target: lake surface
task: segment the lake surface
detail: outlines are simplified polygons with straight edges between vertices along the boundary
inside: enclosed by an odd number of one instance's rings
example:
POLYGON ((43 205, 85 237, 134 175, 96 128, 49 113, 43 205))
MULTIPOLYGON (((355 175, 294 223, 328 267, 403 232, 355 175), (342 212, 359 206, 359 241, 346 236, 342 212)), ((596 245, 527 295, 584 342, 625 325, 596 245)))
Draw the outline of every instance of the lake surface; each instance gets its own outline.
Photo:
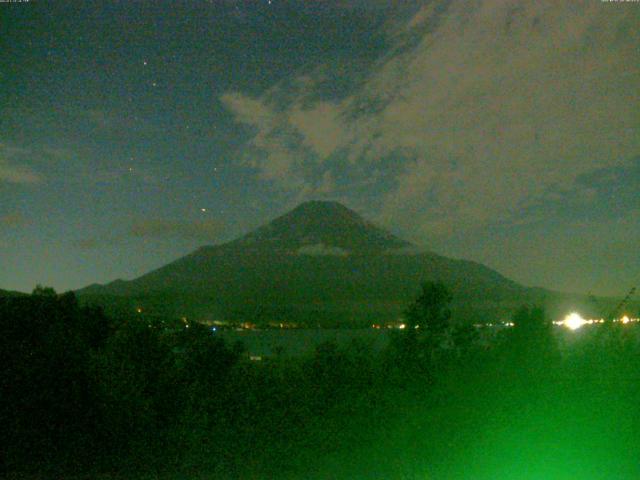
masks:
POLYGON ((250 356, 265 357, 275 355, 279 352, 284 355, 293 356, 301 356, 313 354, 317 346, 326 342, 334 342, 339 346, 344 347, 354 342, 362 344, 376 351, 382 350, 388 343, 392 331, 379 329, 271 329, 267 330, 222 330, 215 333, 230 344, 240 341, 244 344, 250 356))

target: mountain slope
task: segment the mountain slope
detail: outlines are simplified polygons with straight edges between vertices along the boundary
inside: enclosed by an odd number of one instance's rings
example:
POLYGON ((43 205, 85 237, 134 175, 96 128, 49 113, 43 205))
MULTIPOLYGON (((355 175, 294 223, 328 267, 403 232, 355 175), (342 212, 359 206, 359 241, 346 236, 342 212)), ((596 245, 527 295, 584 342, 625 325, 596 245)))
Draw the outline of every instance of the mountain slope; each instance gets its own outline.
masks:
POLYGON ((21 292, 13 291, 9 291, 0 289, 0 298, 4 297, 8 297, 25 296, 26 294, 21 292))
POLYGON ((119 280, 104 286, 93 285, 77 292, 82 297, 122 303, 129 308, 138 305, 160 313, 205 319, 266 321, 283 320, 317 323, 351 323, 395 320, 418 291, 421 283, 427 280, 441 280, 451 287, 456 299, 454 313, 469 318, 498 312, 527 300, 538 301, 549 295, 545 290, 525 288, 479 263, 452 259, 421 250, 366 221, 356 213, 337 202, 315 202, 304 203, 266 225, 238 239, 222 245, 205 247, 132 281, 119 280))

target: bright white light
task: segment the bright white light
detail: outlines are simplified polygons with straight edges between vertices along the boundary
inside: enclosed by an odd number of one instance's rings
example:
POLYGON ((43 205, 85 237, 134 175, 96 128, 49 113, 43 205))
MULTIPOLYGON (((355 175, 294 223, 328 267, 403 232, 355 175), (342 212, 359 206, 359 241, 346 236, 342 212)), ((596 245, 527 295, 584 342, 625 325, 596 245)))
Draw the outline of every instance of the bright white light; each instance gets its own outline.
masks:
POLYGON ((630 321, 629 317, 625 315, 626 316, 624 316, 619 320, 624 324, 626 324, 630 322, 630 321))
POLYGON ((573 312, 565 317, 562 323, 566 327, 572 330, 576 330, 588 323, 588 322, 577 313, 573 312))

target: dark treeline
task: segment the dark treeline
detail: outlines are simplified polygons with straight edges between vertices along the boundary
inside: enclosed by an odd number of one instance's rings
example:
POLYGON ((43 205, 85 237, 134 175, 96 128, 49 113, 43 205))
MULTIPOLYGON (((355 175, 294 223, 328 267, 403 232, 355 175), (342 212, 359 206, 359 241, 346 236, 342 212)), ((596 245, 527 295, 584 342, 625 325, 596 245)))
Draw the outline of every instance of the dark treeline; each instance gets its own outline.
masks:
POLYGON ((142 318, 109 318, 99 309, 79 306, 73 294, 58 295, 50 289, 37 288, 31 296, 0 299, 0 419, 1 475, 17 478, 51 478, 107 475, 111 478, 309 479, 590 478, 615 479, 640 478, 640 413, 640 348, 635 326, 603 325, 560 336, 539 308, 524 307, 513 314, 514 328, 505 329, 487 341, 474 327, 450 325, 450 292, 441 284, 427 284, 406 313, 407 329, 394 332, 386 351, 376 354, 362 341, 342 348, 330 343, 320 345, 310 358, 293 358, 282 355, 252 363, 240 345, 227 345, 204 326, 150 322, 142 318))

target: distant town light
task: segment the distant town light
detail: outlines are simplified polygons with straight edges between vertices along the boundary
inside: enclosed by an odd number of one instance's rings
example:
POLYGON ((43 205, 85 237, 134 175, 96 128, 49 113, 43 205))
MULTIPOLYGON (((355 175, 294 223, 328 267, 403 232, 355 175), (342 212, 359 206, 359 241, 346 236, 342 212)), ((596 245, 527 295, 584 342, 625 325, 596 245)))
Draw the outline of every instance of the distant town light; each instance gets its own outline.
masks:
POLYGON ((566 316, 562 323, 563 325, 571 330, 576 330, 580 328, 584 325, 588 323, 586 320, 577 313, 573 312, 566 316))

